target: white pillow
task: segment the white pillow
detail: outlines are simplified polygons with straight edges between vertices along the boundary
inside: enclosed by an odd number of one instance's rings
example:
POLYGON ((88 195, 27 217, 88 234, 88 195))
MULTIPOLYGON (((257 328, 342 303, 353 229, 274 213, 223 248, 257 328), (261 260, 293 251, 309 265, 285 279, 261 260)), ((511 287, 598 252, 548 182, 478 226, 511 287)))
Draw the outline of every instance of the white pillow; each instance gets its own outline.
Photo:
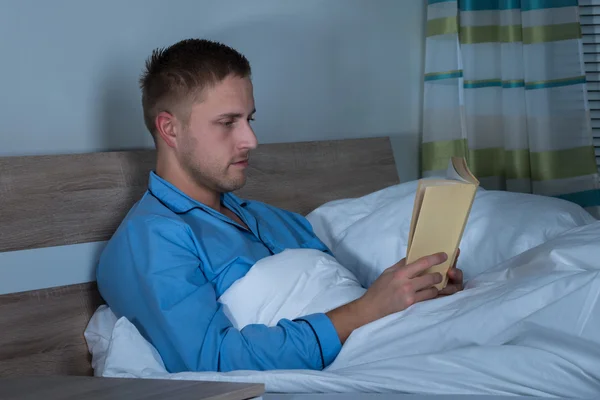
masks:
POLYGON ((310 249, 289 249, 277 254, 264 258, 255 263, 246 275, 232 284, 228 290, 218 299, 223 305, 224 311, 237 330, 249 324, 263 324, 274 327, 282 318, 293 319, 315 313, 323 313, 359 298, 365 291, 351 272, 339 264, 336 259, 321 251, 310 249))
MULTIPOLYGON (((339 200, 322 205, 307 216, 316 233, 333 252, 337 260, 354 274, 364 287, 369 287, 383 270, 405 257, 415 193, 419 181, 412 181, 387 188, 360 198, 339 200)), ((479 188, 460 244, 461 254, 457 265, 464 273, 466 281, 503 261, 545 242, 570 229, 597 221, 590 214, 577 204, 560 199, 537 195, 499 191, 487 191, 479 188)))
POLYGON ((159 378, 168 374, 161 357, 155 347, 150 344, 139 332, 135 326, 125 317, 117 318, 109 307, 101 305, 94 313, 87 326, 84 333, 89 352, 92 356, 92 366, 95 376, 110 377, 126 377, 130 378, 153 377, 159 378))
POLYGON ((84 331, 84 335, 89 352, 92 356, 91 364, 96 376, 101 376, 104 369, 107 355, 117 318, 107 305, 101 305, 93 314, 84 331))

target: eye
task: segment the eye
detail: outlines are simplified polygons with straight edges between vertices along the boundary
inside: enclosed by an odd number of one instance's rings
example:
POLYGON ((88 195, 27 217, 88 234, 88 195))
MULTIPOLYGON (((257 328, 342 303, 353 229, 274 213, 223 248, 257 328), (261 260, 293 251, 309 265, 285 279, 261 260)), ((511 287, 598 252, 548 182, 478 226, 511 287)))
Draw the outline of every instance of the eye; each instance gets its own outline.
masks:
POLYGON ((228 121, 223 121, 222 124, 223 126, 228 127, 232 127, 234 123, 234 121, 232 120, 226 120, 228 121))

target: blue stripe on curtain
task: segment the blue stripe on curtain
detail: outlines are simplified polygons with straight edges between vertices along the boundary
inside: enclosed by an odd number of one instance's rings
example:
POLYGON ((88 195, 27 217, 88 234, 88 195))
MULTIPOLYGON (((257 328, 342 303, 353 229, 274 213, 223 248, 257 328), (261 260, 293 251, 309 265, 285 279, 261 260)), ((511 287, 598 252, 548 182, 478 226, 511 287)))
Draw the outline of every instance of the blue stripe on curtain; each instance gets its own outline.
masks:
POLYGON ((466 89, 472 89, 490 87, 515 88, 521 88, 525 86, 524 81, 510 81, 492 80, 487 81, 481 81, 465 82, 463 86, 466 89))
POLYGON ((506 82, 502 82, 502 87, 505 88, 517 88, 524 87, 525 85, 524 81, 510 81, 506 82))
POLYGON ((484 81, 482 82, 465 83, 463 86, 466 89, 472 89, 490 87, 502 87, 502 82, 500 81, 484 81))
POLYGON ((586 84, 586 78, 584 75, 583 77, 579 77, 568 79, 554 81, 550 81, 535 83, 537 82, 525 83, 526 90, 531 90, 549 88, 567 86, 582 84, 586 84))
POLYGON ((463 77, 463 72, 461 71, 450 71, 452 72, 440 73, 426 74, 424 78, 424 81, 432 81, 448 79, 459 78, 463 77))
POLYGON ((522 11, 527 11, 550 8, 573 7, 578 7, 578 0, 459 0, 459 6, 461 11, 501 10, 514 9, 519 9, 522 11))
POLYGON ((578 0, 523 0, 521 6, 521 10, 524 11, 553 8, 572 7, 578 7, 579 5, 578 0))
POLYGON ((600 190, 596 189, 591 190, 573 193, 555 196, 555 197, 563 199, 577 204, 584 208, 589 207, 600 206, 600 190))
POLYGON ((452 1, 455 2, 458 0, 428 0, 428 5, 436 4, 439 3, 448 2, 452 1))
MULTIPOLYGON (((582 84, 586 83, 586 77, 575 77, 575 78, 552 81, 531 82, 527 83, 521 80, 507 81, 501 81, 500 79, 496 79, 476 81, 465 81, 463 87, 466 89, 473 89, 491 87, 514 88, 520 88, 524 87, 528 90, 531 90, 566 86, 582 84)), ((445 79, 457 76, 448 76, 451 74, 444 74, 428 80, 445 79)))

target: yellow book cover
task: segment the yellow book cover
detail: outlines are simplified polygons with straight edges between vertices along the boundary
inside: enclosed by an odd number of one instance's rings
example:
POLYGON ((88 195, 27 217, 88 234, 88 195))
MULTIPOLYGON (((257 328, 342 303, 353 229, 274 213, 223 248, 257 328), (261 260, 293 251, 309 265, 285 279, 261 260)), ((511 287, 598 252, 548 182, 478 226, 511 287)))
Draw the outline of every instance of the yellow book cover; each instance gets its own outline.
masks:
POLYGON ((443 278, 442 282, 436 286, 440 291, 448 284, 447 271, 453 265, 462 236, 475 196, 479 183, 478 179, 471 173, 464 157, 452 157, 449 161, 445 179, 421 179, 417 188, 409 234, 406 260, 408 264, 422 257, 443 251, 449 256, 445 263, 429 268, 425 273, 441 273, 443 278))

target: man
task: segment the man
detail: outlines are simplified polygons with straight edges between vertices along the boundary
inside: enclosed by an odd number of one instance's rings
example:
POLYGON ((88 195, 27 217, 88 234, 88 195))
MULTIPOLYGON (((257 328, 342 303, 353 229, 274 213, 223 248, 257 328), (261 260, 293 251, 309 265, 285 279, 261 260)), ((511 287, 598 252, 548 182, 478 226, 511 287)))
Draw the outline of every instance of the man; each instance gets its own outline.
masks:
POLYGON ((169 372, 286 369, 323 369, 333 361, 351 332, 361 326, 419 302, 462 289, 462 273, 454 267, 450 273, 451 283, 441 294, 432 286, 441 281, 440 274, 420 274, 428 268, 445 260, 445 254, 436 254, 408 265, 401 261, 387 269, 360 299, 324 314, 307 315, 294 321, 282 320, 274 327, 252 325, 240 330, 234 329, 217 300, 234 281, 244 276, 258 260, 289 248, 311 248, 329 252, 304 217, 259 202, 243 200, 230 193, 244 186, 250 151, 258 145, 251 124, 255 111, 249 63, 245 57, 225 45, 205 40, 184 40, 166 49, 155 50, 146 65, 146 70, 141 79, 143 109, 146 126, 153 135, 157 151, 156 169, 150 173, 148 191, 132 208, 103 251, 97 270, 97 280, 101 294, 116 315, 127 317, 158 350, 169 372))

